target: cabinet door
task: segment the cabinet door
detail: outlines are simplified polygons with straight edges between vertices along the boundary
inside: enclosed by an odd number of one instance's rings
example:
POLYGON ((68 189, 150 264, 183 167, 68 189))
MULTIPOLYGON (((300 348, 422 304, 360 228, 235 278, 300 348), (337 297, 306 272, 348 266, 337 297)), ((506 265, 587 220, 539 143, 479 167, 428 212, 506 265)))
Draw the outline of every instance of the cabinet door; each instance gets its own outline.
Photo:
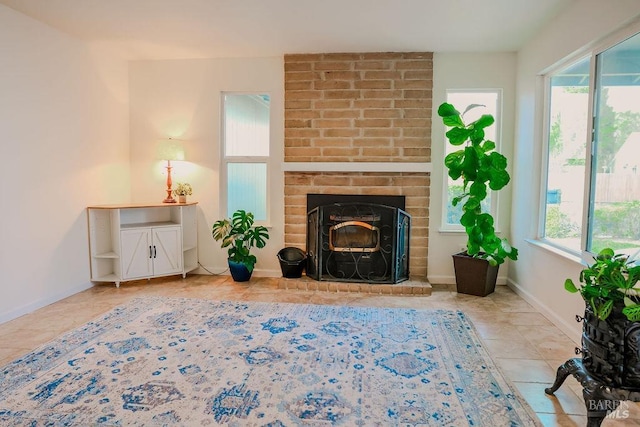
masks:
POLYGON ((152 229, 153 235, 153 275, 163 275, 177 273, 182 273, 182 248, 181 229, 179 225, 174 227, 165 227, 152 229))
POLYGON ((131 229, 121 231, 121 250, 122 272, 122 279, 130 279, 148 277, 153 275, 153 261, 152 254, 153 248, 151 234, 151 230, 147 229, 131 229))

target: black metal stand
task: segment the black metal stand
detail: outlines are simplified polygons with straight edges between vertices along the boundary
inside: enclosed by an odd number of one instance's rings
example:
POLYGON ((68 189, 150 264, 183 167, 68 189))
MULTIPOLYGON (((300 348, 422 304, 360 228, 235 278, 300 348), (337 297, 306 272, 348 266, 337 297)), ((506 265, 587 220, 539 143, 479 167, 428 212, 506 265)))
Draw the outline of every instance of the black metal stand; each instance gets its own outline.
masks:
POLYGON ((545 388, 545 393, 551 395, 558 390, 568 376, 572 375, 580 382, 583 387, 583 396, 585 403, 588 418, 587 427, 599 427, 606 416, 616 409, 619 405, 621 401, 629 401, 640 402, 640 390, 617 388, 608 387, 592 376, 586 371, 580 358, 574 358, 568 360, 558 368, 556 378, 554 384, 549 388, 545 388))

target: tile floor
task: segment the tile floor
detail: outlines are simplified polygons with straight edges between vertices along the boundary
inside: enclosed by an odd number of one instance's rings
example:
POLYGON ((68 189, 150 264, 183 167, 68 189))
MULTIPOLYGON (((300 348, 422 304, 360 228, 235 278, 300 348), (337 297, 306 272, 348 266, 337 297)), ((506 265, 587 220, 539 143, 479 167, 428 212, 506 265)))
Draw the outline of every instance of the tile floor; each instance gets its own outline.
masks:
MULTIPOLYGON (((554 382, 556 368, 569 358, 575 357, 573 350, 576 344, 531 306, 505 286, 498 286, 496 292, 484 298, 457 294, 453 285, 433 285, 431 296, 381 295, 357 293, 310 291, 283 288, 281 281, 292 279, 254 278, 248 283, 235 283, 227 276, 190 275, 185 279, 177 277, 123 283, 119 289, 112 284, 101 284, 14 320, 0 325, 0 367, 70 329, 74 328, 135 297, 146 295, 158 295, 210 299, 222 299, 364 306, 453 309, 463 311, 469 316, 494 359, 536 413, 544 426, 586 426, 586 413, 579 383, 570 376, 553 397, 547 396, 543 390, 554 382)), ((632 403, 627 419, 606 419, 602 427, 629 426, 640 426, 640 405, 632 403)))

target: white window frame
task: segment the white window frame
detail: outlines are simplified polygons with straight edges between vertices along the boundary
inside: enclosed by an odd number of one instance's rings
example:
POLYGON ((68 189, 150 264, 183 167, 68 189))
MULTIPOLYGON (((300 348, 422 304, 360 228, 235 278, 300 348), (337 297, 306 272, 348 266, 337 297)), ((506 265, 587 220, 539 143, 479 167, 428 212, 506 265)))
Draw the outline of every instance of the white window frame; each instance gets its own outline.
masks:
MULTIPOLYGON (((585 260, 593 258, 585 251, 577 251, 550 240, 545 237, 547 202, 547 190, 549 174, 549 147, 550 125, 551 79, 557 72, 590 56, 589 52, 581 52, 558 63, 544 73, 543 78, 544 85, 543 106, 541 183, 539 191, 539 218, 537 226, 537 240, 559 251, 564 252, 571 256, 580 257, 585 260)), ((583 198, 583 215, 581 225, 581 238, 580 247, 585 248, 585 233, 588 219, 584 208, 588 203, 589 191, 589 177, 591 173, 591 162, 586 160, 591 158, 592 146, 591 141, 586 141, 585 162, 585 170, 583 198)), ((587 117, 593 117, 593 100, 595 84, 593 78, 595 71, 595 54, 589 59, 589 89, 587 117)), ((586 137, 588 138, 592 135, 593 127, 593 120, 589 120, 587 124, 586 137)))
MULTIPOLYGON (((496 134, 495 142, 496 144, 496 151, 500 153, 502 136, 503 88, 474 88, 472 89, 446 89, 446 98, 448 103, 449 93, 489 93, 497 95, 495 121, 492 126, 495 126, 496 134)), ((440 232, 465 233, 464 227, 458 223, 456 224, 451 224, 447 222, 449 201, 448 200, 448 171, 446 167, 443 168, 442 195, 442 208, 440 232)), ((499 203, 499 197, 498 192, 489 190, 491 195, 491 210, 490 214, 494 217, 494 225, 496 233, 500 233, 498 209, 499 203)), ((444 146, 443 155, 447 155, 448 140, 443 134, 443 142, 444 146)), ((466 105, 453 105, 457 108, 466 108, 466 105)))
POLYGON ((595 254, 586 250, 589 230, 591 198, 593 194, 592 186, 594 178, 592 172, 595 160, 593 154, 594 146, 593 135, 595 118, 594 114, 596 85, 596 66, 597 56, 612 47, 635 35, 640 33, 640 21, 636 21, 609 36, 596 45, 586 47, 548 68, 541 73, 544 82, 542 128, 542 169, 539 196, 540 197, 536 240, 549 247, 555 252, 571 257, 578 257, 585 264, 592 264, 595 254), (546 202, 546 195, 548 175, 549 138, 550 80, 552 74, 586 57, 590 58, 589 72, 588 123, 587 122, 586 143, 584 189, 580 251, 576 251, 556 243, 545 238, 546 202))
POLYGON ((268 91, 222 91, 220 95, 220 109, 221 113, 220 138, 220 198, 219 202, 221 213, 226 218, 228 211, 228 165, 231 163, 262 163, 266 164, 266 219, 256 219, 254 224, 270 227, 271 221, 271 182, 272 180, 271 175, 273 170, 272 157, 274 140, 273 135, 273 107, 271 106, 272 94, 268 91), (269 112, 269 156, 227 156, 226 151, 225 130, 226 120, 225 95, 268 95, 270 99, 269 112))

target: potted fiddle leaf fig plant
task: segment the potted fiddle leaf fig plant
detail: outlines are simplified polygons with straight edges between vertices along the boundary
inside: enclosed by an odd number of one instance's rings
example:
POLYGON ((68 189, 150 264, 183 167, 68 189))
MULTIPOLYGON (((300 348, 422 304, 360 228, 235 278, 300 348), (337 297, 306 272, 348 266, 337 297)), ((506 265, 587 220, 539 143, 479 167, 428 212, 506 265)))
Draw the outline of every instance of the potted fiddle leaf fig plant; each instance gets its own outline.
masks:
POLYGON ((251 277, 257 259, 255 255, 251 254, 252 247, 264 248, 269 238, 268 229, 260 225, 254 226, 254 215, 250 212, 243 210, 238 210, 229 218, 222 219, 215 222, 212 227, 212 235, 215 241, 221 241, 221 248, 228 248, 228 263, 231 274, 234 280, 239 282, 248 281, 251 277))
POLYGON ((445 156, 444 163, 452 180, 462 180, 462 193, 453 198, 453 207, 462 203, 462 215, 460 221, 467 235, 466 251, 453 255, 457 289, 459 293, 481 296, 486 296, 494 291, 499 266, 507 259, 517 260, 518 250, 509 244, 508 240, 497 236, 494 227, 494 219, 490 212, 483 212, 482 202, 488 197, 490 191, 499 191, 509 183, 510 176, 507 170, 507 160, 505 156, 495 151, 496 143, 485 138, 485 129, 494 123, 494 116, 487 114, 468 124, 462 119, 466 112, 482 105, 472 104, 461 114, 452 104, 444 103, 438 107, 438 113, 447 129, 446 136, 450 144, 458 149, 445 156))

